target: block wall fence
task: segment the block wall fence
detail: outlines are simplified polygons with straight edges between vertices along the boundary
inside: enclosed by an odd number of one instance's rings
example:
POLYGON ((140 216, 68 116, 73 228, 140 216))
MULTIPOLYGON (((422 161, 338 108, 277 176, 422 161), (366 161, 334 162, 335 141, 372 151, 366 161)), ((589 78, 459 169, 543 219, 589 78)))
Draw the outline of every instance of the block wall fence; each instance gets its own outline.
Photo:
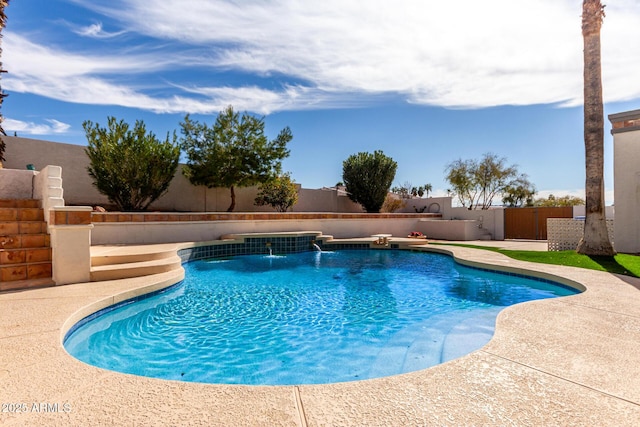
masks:
MULTIPOLYGON (((85 146, 25 138, 7 136, 3 138, 7 144, 4 167, 8 169, 23 170, 27 173, 34 174, 26 169, 26 165, 33 165, 38 172, 47 165, 56 165, 62 167, 62 178, 64 182, 65 201, 66 205, 86 206, 108 206, 108 199, 97 191, 87 171, 89 160, 85 152, 85 146)), ((230 194, 228 189, 222 188, 209 189, 203 186, 194 186, 182 174, 183 165, 180 165, 171 183, 167 193, 152 204, 148 210, 155 211, 200 212, 225 212, 230 204, 230 194)), ((299 201, 292 209, 293 212, 330 212, 359 213, 363 212, 362 207, 334 189, 315 189, 299 188, 299 201)), ((246 188, 236 188, 236 212, 274 212, 270 206, 254 206, 254 200, 259 192, 256 186, 246 188)), ((424 207, 427 212, 442 213, 447 206, 451 206, 450 198, 431 198, 427 199, 414 199, 398 212, 411 213, 424 207)))

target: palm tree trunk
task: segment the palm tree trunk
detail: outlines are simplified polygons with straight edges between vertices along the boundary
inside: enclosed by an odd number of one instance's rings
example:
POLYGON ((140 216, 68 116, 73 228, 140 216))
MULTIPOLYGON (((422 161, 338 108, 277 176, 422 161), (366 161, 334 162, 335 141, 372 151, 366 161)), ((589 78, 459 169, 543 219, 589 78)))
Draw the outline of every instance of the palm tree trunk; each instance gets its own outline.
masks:
POLYGON ((582 30, 584 43, 584 130, 586 181, 585 183, 586 213, 583 237, 578 244, 577 252, 588 255, 614 255, 615 252, 609 239, 606 224, 604 201, 604 181, 603 176, 604 154, 604 119, 602 95, 600 31, 604 14, 604 7, 599 0, 583 0, 582 30))
MULTIPOLYGON (((7 18, 5 13, 5 9, 9 4, 9 0, 0 0, 0 41, 2 37, 2 31, 5 27, 7 18)), ((0 142, 0 167, 2 166, 2 162, 6 160, 3 157, 6 147, 4 141, 0 142)), ((7 136, 3 128, 2 123, 4 119, 0 111, 0 135, 2 135, 7 136)), ((7 95, 2 90, 0 86, 0 109, 1 109, 3 100, 7 95)), ((0 62, 0 74, 7 71, 3 69, 2 62, 0 62)), ((2 50, 0 46, 0 56, 1 58, 2 50)))

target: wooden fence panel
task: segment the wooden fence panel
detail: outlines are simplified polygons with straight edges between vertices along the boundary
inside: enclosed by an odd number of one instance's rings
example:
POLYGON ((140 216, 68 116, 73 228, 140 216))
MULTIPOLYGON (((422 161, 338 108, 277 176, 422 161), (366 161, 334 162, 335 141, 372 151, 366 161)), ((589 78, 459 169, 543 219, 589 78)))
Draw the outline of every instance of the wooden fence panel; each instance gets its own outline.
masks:
POLYGON ((504 217, 505 239, 547 240, 547 218, 573 218, 573 207, 535 207, 533 208, 506 208, 504 217))

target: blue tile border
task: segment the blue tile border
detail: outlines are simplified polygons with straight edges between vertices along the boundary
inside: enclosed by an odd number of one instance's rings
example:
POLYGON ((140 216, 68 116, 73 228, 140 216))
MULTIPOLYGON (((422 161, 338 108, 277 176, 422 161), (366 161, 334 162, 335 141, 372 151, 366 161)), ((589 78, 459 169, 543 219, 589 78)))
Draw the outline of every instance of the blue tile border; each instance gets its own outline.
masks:
POLYGON ((315 236, 299 236, 291 237, 275 236, 273 237, 247 237, 243 243, 226 243, 214 245, 200 246, 191 248, 179 249, 178 254, 183 262, 187 262, 202 259, 226 257, 240 255, 254 255, 269 254, 269 249, 275 254, 282 254, 312 251, 314 242, 324 250, 337 249, 369 248, 369 244, 351 244, 345 245, 325 244, 315 236))

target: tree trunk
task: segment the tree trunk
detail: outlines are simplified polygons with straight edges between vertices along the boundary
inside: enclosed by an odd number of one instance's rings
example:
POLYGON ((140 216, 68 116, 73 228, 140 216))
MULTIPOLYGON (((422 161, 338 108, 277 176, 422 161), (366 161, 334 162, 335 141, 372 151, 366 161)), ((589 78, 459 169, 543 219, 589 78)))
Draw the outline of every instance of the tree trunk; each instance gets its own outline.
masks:
POLYGON ((583 237, 578 244, 577 252, 583 254, 613 256, 615 252, 609 239, 606 224, 604 201, 604 182, 603 175, 604 153, 604 119, 602 95, 600 31, 604 14, 604 7, 599 0, 583 0, 582 30, 584 43, 584 130, 586 181, 585 183, 586 213, 583 237))
POLYGON ((230 188, 231 202, 231 203, 228 209, 227 208, 227 212, 231 212, 234 210, 235 206, 235 192, 233 184, 230 188))

